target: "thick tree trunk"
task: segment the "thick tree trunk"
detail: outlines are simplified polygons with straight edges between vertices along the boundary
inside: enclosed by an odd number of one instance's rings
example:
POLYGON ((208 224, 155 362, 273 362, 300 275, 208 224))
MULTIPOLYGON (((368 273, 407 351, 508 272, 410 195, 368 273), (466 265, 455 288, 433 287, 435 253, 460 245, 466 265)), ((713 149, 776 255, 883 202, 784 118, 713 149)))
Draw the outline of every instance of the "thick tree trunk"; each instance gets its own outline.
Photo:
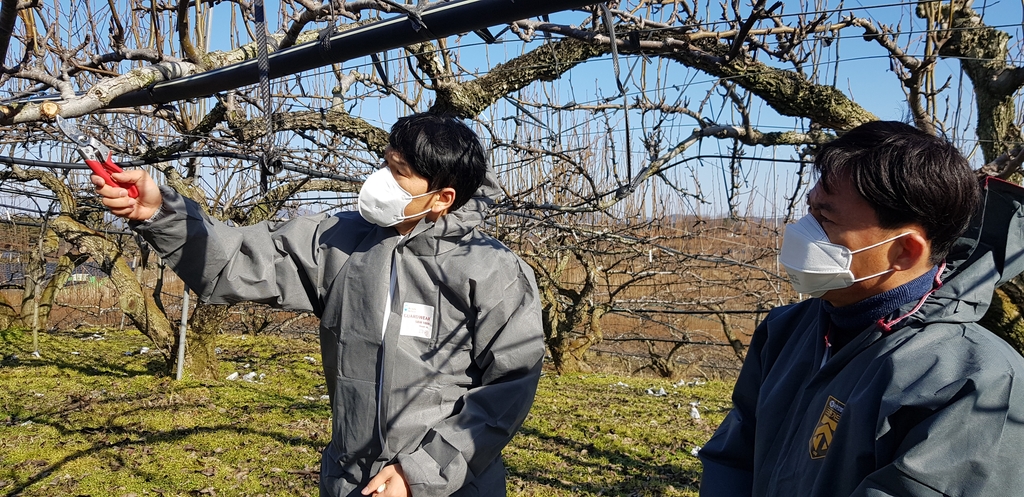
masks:
POLYGON ((974 87, 977 104, 977 136, 986 162, 990 162, 1021 140, 1021 130, 1016 121, 1015 96, 1020 87, 1019 81, 1010 76, 1017 72, 1007 63, 1009 34, 986 25, 975 11, 967 7, 960 7, 954 13, 950 40, 941 47, 940 56, 957 58, 974 87))
POLYGON ((558 339, 549 342, 548 347, 552 357, 552 361, 557 372, 561 374, 583 372, 587 372, 591 370, 590 366, 586 363, 585 356, 590 347, 595 343, 589 339, 586 335, 575 337, 569 336, 570 331, 566 330, 560 330, 558 339))
MULTIPOLYGON (((950 40, 940 49, 940 55, 957 58, 966 74, 974 86, 977 104, 977 134, 985 161, 990 163, 1021 141, 1021 131, 1016 118, 1016 96, 1022 81, 1019 68, 1011 67, 1008 62, 1008 44, 1010 37, 1007 33, 983 24, 982 17, 969 7, 959 7, 953 13, 953 20, 950 40)), ((991 305, 980 323, 1008 342, 1019 351, 1024 353, 1024 324, 1021 319, 1024 302, 1024 279, 1018 276, 996 291, 991 305)), ((1019 173, 1014 179, 1020 181, 1019 173)))
POLYGON ((66 255, 61 257, 57 265, 53 275, 41 292, 40 298, 38 304, 38 326, 41 331, 47 329, 51 312, 56 299, 57 294, 66 284, 76 267, 88 259, 88 255, 84 254, 76 254, 70 256, 66 255))
POLYGON ((174 334, 170 322, 157 305, 152 296, 144 292, 141 285, 117 246, 100 233, 93 230, 66 215, 60 215, 52 221, 51 227, 59 236, 75 246, 81 252, 87 254, 98 263, 109 276, 118 293, 119 306, 135 327, 152 341, 154 348, 162 354, 168 366, 166 373, 172 372, 174 334))
POLYGON ((568 340, 560 343, 558 347, 552 348, 552 356, 555 367, 559 374, 583 372, 588 372, 592 370, 591 366, 586 362, 586 355, 590 348, 599 342, 599 340, 594 340, 587 336, 583 336, 578 338, 568 340))
POLYGON ((988 310, 979 323, 1002 338, 1019 351, 1024 350, 1024 317, 1021 312, 1021 305, 1024 301, 1024 289, 1019 278, 1015 278, 996 290, 992 303, 988 310))
POLYGON ((2 294, 0 294, 0 330, 5 330, 19 324, 19 317, 18 313, 14 307, 10 305, 10 304, 2 294))
POLYGON ((587 278, 580 291, 559 287, 556 280, 561 278, 569 260, 567 257, 559 257, 554 270, 549 272, 538 261, 531 258, 529 262, 540 277, 538 283, 543 307, 542 322, 546 343, 556 370, 559 374, 590 371, 585 356, 591 347, 602 340, 601 318, 607 311, 607 306, 594 304, 597 274, 585 258, 573 253, 574 258, 580 262, 587 272, 587 278))
MULTIPOLYGON (((227 316, 230 306, 224 305, 216 305, 199 303, 192 314, 186 337, 186 353, 184 367, 194 378, 204 380, 219 378, 219 368, 216 353, 216 339, 227 316)), ((176 338, 175 348, 178 344, 176 338)))
POLYGON ((580 302, 567 309, 550 311, 545 313, 544 324, 548 347, 556 370, 559 374, 591 371, 590 367, 586 362, 586 355, 590 348, 602 340, 602 329, 599 322, 605 311, 603 307, 580 302))

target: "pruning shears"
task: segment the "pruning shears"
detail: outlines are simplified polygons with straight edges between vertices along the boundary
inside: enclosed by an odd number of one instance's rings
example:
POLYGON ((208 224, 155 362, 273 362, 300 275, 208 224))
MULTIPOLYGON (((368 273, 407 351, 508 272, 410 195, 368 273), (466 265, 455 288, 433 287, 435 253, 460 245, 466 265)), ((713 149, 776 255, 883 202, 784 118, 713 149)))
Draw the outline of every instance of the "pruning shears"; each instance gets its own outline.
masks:
POLYGON ((112 160, 112 152, 98 140, 87 135, 71 122, 57 115, 56 122, 62 132, 77 145, 78 151, 92 171, 99 176, 109 185, 126 189, 130 198, 138 198, 138 191, 135 185, 125 187, 112 179, 110 174, 123 172, 123 169, 112 160))

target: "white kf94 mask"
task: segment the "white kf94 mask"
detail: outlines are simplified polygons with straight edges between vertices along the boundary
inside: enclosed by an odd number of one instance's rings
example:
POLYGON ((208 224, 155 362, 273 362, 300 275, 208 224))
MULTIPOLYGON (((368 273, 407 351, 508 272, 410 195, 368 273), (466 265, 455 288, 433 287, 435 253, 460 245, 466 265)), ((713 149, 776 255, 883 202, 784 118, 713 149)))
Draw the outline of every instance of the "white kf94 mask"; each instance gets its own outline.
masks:
POLYGON ((846 288, 857 282, 880 276, 895 271, 890 269, 872 275, 856 278, 850 270, 853 255, 879 246, 909 234, 910 231, 857 250, 852 250, 842 245, 831 243, 826 233, 814 217, 808 213, 795 223, 786 226, 779 261, 784 267, 795 290, 800 293, 809 294, 813 297, 820 297, 829 290, 846 288))
POLYGON ((384 227, 391 227, 405 220, 415 218, 430 212, 430 208, 419 213, 409 216, 404 215, 405 209, 413 199, 436 193, 438 189, 418 195, 413 195, 404 190, 394 177, 389 168, 383 167, 371 174, 363 183, 358 198, 358 206, 361 216, 369 222, 384 227))

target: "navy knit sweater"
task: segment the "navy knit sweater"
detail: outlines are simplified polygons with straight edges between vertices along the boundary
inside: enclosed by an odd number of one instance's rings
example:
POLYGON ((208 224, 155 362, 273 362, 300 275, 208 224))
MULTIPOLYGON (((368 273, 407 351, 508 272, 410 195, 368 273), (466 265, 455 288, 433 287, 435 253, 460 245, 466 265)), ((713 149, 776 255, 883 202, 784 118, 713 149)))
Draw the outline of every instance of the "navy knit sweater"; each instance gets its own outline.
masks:
POLYGON ((830 318, 829 341, 831 345, 833 355, 872 324, 880 319, 891 315, 902 306, 911 302, 917 302, 928 292, 932 289, 935 276, 938 268, 934 266, 929 272, 913 280, 893 289, 868 298, 856 303, 841 307, 834 306, 823 300, 823 308, 830 318))

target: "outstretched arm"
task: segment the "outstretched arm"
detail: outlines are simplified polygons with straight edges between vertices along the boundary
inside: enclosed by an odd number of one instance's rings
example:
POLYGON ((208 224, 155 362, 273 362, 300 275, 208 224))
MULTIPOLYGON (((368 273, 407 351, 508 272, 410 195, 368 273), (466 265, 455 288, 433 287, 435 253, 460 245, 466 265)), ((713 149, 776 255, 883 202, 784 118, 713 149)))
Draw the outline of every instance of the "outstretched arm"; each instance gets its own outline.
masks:
POLYGON ((130 221, 133 229, 140 233, 192 290, 196 291, 202 301, 217 304, 252 301, 297 311, 319 311, 318 248, 316 241, 325 220, 325 216, 297 218, 283 223, 265 222, 250 226, 232 227, 206 215, 198 204, 187 199, 168 187, 159 187, 143 169, 111 174, 113 179, 123 185, 135 185, 139 192, 138 198, 130 198, 125 189, 106 184, 100 176, 93 175, 92 180, 105 206, 114 214, 130 221))

